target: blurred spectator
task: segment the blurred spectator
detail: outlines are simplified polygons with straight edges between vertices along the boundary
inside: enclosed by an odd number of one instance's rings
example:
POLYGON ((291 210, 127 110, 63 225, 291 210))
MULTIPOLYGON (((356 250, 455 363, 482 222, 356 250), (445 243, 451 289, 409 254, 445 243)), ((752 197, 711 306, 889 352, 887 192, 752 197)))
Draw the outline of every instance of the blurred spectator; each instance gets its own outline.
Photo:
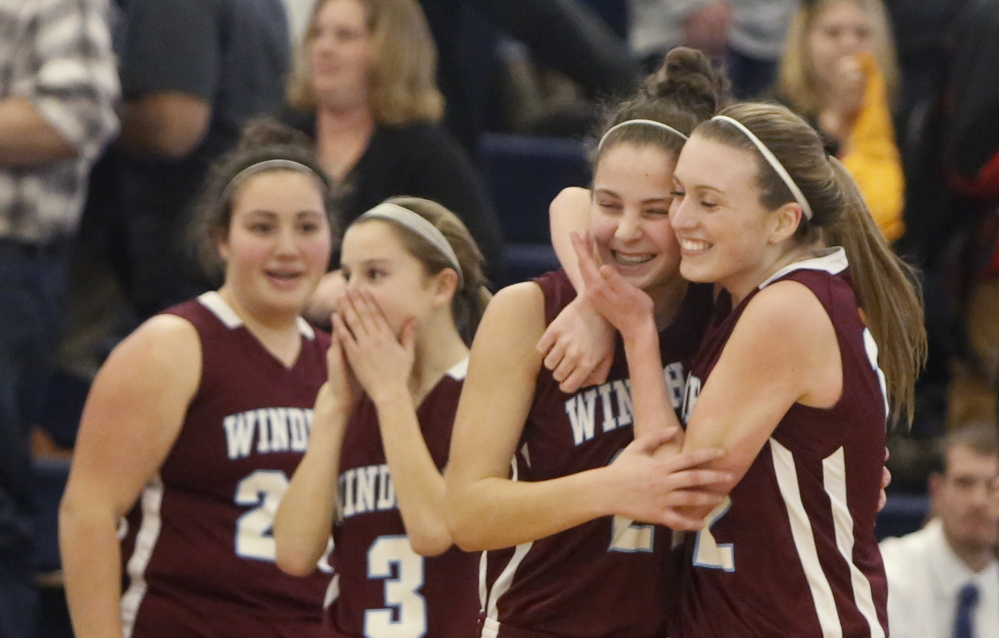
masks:
POLYGON ((898 91, 898 67, 886 11, 881 0, 818 0, 804 4, 791 22, 774 92, 775 97, 811 121, 825 137, 832 152, 840 158, 857 183, 883 235, 891 242, 903 233, 902 211, 904 192, 904 179, 891 116, 891 101, 898 91))
POLYGON ((496 37, 500 33, 525 43, 534 64, 560 72, 579 85, 588 99, 629 94, 637 84, 640 72, 626 45, 600 17, 580 0, 531 0, 524 2, 505 0, 420 0, 440 56, 438 81, 447 103, 445 124, 468 149, 474 150, 479 134, 488 127, 489 111, 492 100, 490 81, 496 56, 496 37))
POLYGON ((114 109, 119 93, 107 22, 107 0, 0 0, 0 159, 0 637, 21 638, 31 635, 36 600, 32 562, 32 495, 28 417, 37 410, 59 333, 64 279, 65 246, 78 223, 85 196, 87 174, 93 161, 118 129, 114 109))
POLYGON ((183 253, 181 235, 190 215, 190 206, 211 162, 236 144, 241 127, 253 116, 278 112, 283 101, 283 88, 290 63, 289 33, 282 0, 129 0, 125 5, 124 43, 120 55, 120 73, 125 102, 122 114, 120 219, 126 251, 123 276, 127 293, 141 319, 208 288, 210 283, 200 280, 193 262, 183 253))
POLYGON ((921 530, 900 538, 888 538, 880 543, 889 587, 888 612, 892 638, 981 638, 999 636, 999 562, 995 556, 999 545, 999 506, 996 480, 999 475, 999 446, 995 424, 979 422, 951 432, 944 441, 941 471, 930 476, 929 489, 934 518, 921 530), (970 629, 973 633, 959 633, 970 629))
MULTIPOLYGON (((331 176, 343 185, 338 209, 345 225, 391 196, 408 195, 434 200, 459 215, 488 259, 490 275, 496 272, 503 245, 499 221, 473 163, 455 139, 438 125, 443 113, 443 99, 435 84, 436 52, 422 12, 415 0, 318 0, 298 53, 295 71, 288 90, 289 122, 315 138, 320 159, 331 176)), ((326 323, 341 280, 332 272, 316 294, 316 304, 307 315, 319 323, 326 323)))
POLYGON ((995 70, 999 64, 999 4, 993 0, 961 0, 910 4, 908 0, 895 0, 894 7, 908 67, 914 94, 907 96, 903 115, 907 184, 905 216, 906 232, 895 247, 924 270, 930 357, 921 392, 927 397, 946 396, 935 401, 939 431, 945 418, 950 428, 972 420, 995 420, 999 338, 995 317, 999 303, 999 258, 996 251, 999 192, 999 91, 995 70))
POLYGON ((783 49, 788 25, 798 6, 798 0, 682 0, 666 2, 659 0, 629 0, 630 16, 630 47, 650 73, 658 66, 665 52, 680 44, 700 49, 727 64, 735 96, 740 99, 755 99, 772 84, 775 78, 778 59, 783 49))

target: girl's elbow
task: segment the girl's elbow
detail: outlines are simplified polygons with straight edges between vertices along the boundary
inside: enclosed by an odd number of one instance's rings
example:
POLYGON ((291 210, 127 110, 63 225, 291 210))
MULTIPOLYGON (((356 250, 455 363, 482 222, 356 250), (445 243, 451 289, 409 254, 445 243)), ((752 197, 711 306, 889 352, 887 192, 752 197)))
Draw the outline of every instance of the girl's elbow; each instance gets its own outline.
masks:
POLYGON ((452 547, 454 543, 448 530, 445 528, 435 532, 426 532, 414 534, 409 534, 409 540, 412 550, 420 556, 429 557, 433 557, 438 556, 444 553, 452 547))
POLYGON ((280 570, 290 575, 298 577, 305 577, 310 575, 316 570, 318 562, 318 557, 313 557, 303 552, 297 552, 287 548, 283 548, 279 545, 275 554, 275 560, 277 565, 280 570))
POLYGON ((468 552, 484 551, 490 549, 496 549, 487 545, 481 534, 479 526, 475 524, 474 520, 456 513, 451 513, 447 518, 448 530, 453 544, 463 551, 468 552))

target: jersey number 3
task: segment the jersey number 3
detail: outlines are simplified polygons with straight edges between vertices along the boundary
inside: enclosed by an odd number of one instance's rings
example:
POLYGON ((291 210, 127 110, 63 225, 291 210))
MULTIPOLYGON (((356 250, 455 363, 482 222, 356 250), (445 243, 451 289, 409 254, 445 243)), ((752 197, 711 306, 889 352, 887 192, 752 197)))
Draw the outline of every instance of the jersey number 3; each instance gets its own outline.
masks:
POLYGON ((370 609, 365 611, 364 634, 366 638, 422 638, 427 632, 427 614, 426 601, 418 592, 424 583, 423 557, 413 551, 406 536, 381 536, 374 541, 368 551, 368 578, 384 580, 384 598, 388 609, 370 609))

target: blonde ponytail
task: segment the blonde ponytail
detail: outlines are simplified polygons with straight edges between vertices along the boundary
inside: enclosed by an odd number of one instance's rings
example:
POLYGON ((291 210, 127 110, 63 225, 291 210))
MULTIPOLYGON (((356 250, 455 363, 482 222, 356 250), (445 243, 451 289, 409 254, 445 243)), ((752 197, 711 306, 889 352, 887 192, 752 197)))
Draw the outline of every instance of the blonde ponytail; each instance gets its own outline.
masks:
POLYGON ((914 383, 927 358, 927 342, 919 272, 900 259, 883 238, 856 184, 843 165, 834 156, 829 158, 836 181, 842 193, 843 207, 836 221, 824 229, 827 244, 843 246, 849 259, 852 284, 872 335, 879 348, 879 365, 885 374, 892 419, 897 421, 903 415, 910 426, 914 415, 914 383))

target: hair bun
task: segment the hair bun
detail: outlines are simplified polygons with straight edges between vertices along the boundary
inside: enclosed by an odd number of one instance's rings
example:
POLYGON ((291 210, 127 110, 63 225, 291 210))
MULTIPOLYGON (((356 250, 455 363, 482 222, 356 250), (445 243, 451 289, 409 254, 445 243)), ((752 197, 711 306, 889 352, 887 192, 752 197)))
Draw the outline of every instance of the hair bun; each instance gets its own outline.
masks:
POLYGON ((313 145, 308 136, 303 132, 290 127, 271 117, 259 117, 251 120, 245 125, 242 131, 237 148, 237 152, 249 152, 269 146, 290 146, 311 149, 313 145))
POLYGON ((706 119, 728 104, 730 92, 729 80, 723 70, 716 68, 707 55, 698 50, 687 47, 677 47, 667 53, 662 64, 657 71, 647 78, 643 84, 641 91, 650 98, 665 98, 678 102, 699 113, 706 119))

